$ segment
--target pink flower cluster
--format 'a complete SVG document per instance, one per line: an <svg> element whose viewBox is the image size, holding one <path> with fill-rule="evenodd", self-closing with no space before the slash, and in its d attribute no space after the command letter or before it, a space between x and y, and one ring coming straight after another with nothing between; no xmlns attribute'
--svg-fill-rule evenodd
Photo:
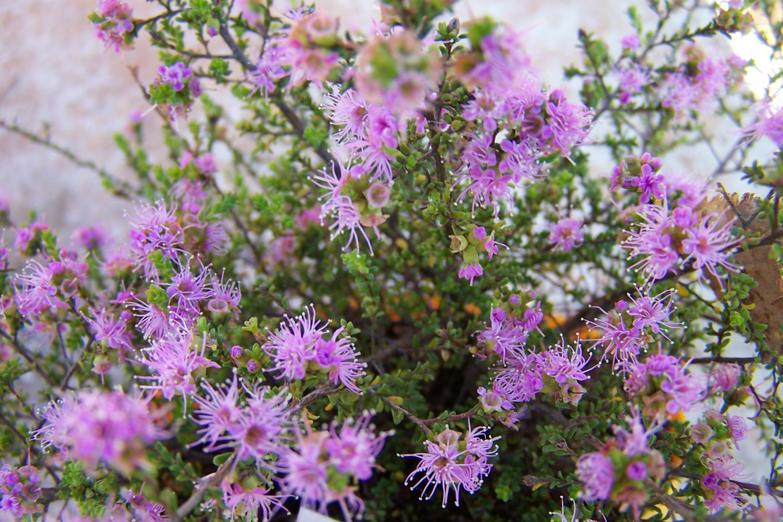
<svg viewBox="0 0 783 522"><path fill-rule="evenodd" d="M179 329L153 341L150 346L141 350L142 354L138 362L146 367L151 375L136 376L139 381L146 382L140 387L150 390L159 390L165 398L170 400L174 395L180 394L185 399L197 392L195 383L197 372L207 368L216 368L220 366L204 356L206 345L206 333L202 339L200 352L193 349L194 340L192 331L188 329Z"/></svg>
<svg viewBox="0 0 783 522"><path fill-rule="evenodd" d="M131 7L126 3L120 0L99 0L96 12L98 19L94 21L94 25L96 32L96 36L104 43L106 47L118 52L126 45L126 35L133 31L133 23L132 19L133 11Z"/></svg>
<svg viewBox="0 0 783 522"><path fill-rule="evenodd" d="M613 310L609 312L602 310L602 315L595 320L587 321L589 326L602 335L594 340L595 345L603 350L602 361L611 359L614 370L624 372L630 371L637 362L637 358L658 335L666 338L666 330L679 326L671 320L673 295L673 291L664 291L654 296L650 295L647 290L637 289L637 297L628 294L628 300L621 300L616 303Z"/></svg>
<svg viewBox="0 0 783 522"><path fill-rule="evenodd" d="M405 481L405 485L411 485L411 489L422 487L420 498L429 500L440 490L442 497L442 506L447 507L451 496L458 507L462 490L470 494L477 492L493 467L488 460L497 456L497 446L494 442L501 437L488 437L489 428L484 426L469 428L463 433L447 428L436 436L434 440L424 441L426 452L399 455L405 458L415 458L419 460L416 469L409 474Z"/></svg>
<svg viewBox="0 0 783 522"><path fill-rule="evenodd" d="M651 448L650 437L658 430L656 426L645 428L637 411L629 420L629 431L619 426L614 427L615 436L604 444L600 451L585 454L578 460L576 474L582 484L582 498L588 501L605 500L610 499L620 505L623 510L630 508L635 519L639 519L641 509L649 497L647 483L660 483L666 471L663 457L658 451Z"/></svg>
<svg viewBox="0 0 783 522"><path fill-rule="evenodd" d="M120 391L103 391L92 389L85 389L50 404L43 414L44 424L34 433L44 448L53 447L64 454L66 458L79 460L91 468L104 463L127 475L137 468L146 466L145 457L145 446L167 436L158 424L159 414L151 411L148 400L132 396Z"/></svg>
<svg viewBox="0 0 783 522"><path fill-rule="evenodd" d="M742 467L737 460L734 449L745 436L748 430L742 417L722 414L712 410L705 413L703 420L691 427L691 436L695 442L704 446L704 450L701 459L706 471L701 480L701 484L705 492L705 504L711 511L718 511L722 509L738 510L745 504L740 495L740 487L733 481L738 479L742 471Z"/></svg>
<svg viewBox="0 0 783 522"><path fill-rule="evenodd" d="M477 123L478 129L469 136L459 155L464 159L457 177L467 185L460 197L471 194L474 209L478 206L491 206L497 215L501 203L511 199L514 187L524 179L533 180L542 174L541 158L556 153L568 157L572 148L588 136L593 114L584 105L568 103L563 90L544 91L530 64L530 59L524 52L518 35L508 27L498 26L493 28L478 41L471 41L473 48L471 54L463 54L456 66L457 76L472 89L471 100L464 106L462 116L468 121ZM508 137L497 138L496 129L508 129Z"/></svg>
<svg viewBox="0 0 783 522"><path fill-rule="evenodd" d="M324 170L311 178L314 184L327 191L321 198L323 202L320 208L320 218L323 223L327 218L332 221L330 228L333 232L333 238L346 233L348 238L345 248L355 247L358 251L361 237L372 254L372 245L365 229L370 228L379 236L378 227L388 219L383 213L383 209L389 202L392 185L391 180L375 179L369 175L364 165L359 164L349 167L343 164L331 164L331 172Z"/></svg>
<svg viewBox="0 0 783 522"><path fill-rule="evenodd" d="M9 513L18 520L22 519L24 515L30 515L40 511L37 501L41 495L41 481L38 470L34 467L29 465L13 468L6 464L0 470L0 511L4 511Z"/></svg>
<svg viewBox="0 0 783 522"><path fill-rule="evenodd" d="M706 389L703 382L695 375L686 371L685 367L679 359L673 356L660 353L649 357L643 362L638 362L631 367L625 381L625 390L633 396L645 396L645 412L649 418L657 418L661 421L665 420L665 414L675 414L679 412L687 412L705 396Z"/></svg>
<svg viewBox="0 0 783 522"><path fill-rule="evenodd" d="M265 95L275 92L278 82L285 78L289 79L288 87L295 87L307 82L312 82L320 87L329 77L339 58L339 54L327 48L338 40L338 20L316 11L307 12L302 9L288 13L292 25L280 33L270 36L251 74L252 80ZM247 7L243 12L249 20L253 21L258 17Z"/></svg>
<svg viewBox="0 0 783 522"><path fill-rule="evenodd" d="M375 465L375 459L380 452L389 433L376 433L374 426L370 424L371 414L366 412L357 420L347 420L340 426L334 424L327 430L313 431L307 426L305 432L297 431L295 445L283 457L281 464L284 470L284 476L281 481L283 491L299 497L304 505L326 514L328 505L336 502L346 520L350 520L356 515L360 516L364 510L364 503L356 494L358 483L370 479Z"/></svg>
<svg viewBox="0 0 783 522"><path fill-rule="evenodd" d="M15 297L17 308L20 314L35 320L40 314L53 313L68 308L70 300L78 296L80 286L85 280L88 267L75 253L62 250L57 259L48 259L44 264L36 260L30 260L23 271L16 276Z"/></svg>
<svg viewBox="0 0 783 522"><path fill-rule="evenodd" d="M629 232L629 236L622 244L632 257L638 258L631 268L642 272L648 285L661 279L683 267L692 266L700 277L705 278L709 277L722 284L719 268L734 272L739 268L729 260L739 242L732 234L731 230L735 220L724 213L718 214L701 209L684 198L677 200L671 209L669 205L670 200L664 198L662 202L642 205L639 211L641 221L636 228Z"/></svg>
<svg viewBox="0 0 783 522"><path fill-rule="evenodd" d="M345 328L341 327L329 333L328 324L317 319L314 306L310 305L302 314L294 318L286 317L276 331L270 333L268 340L263 349L273 360L274 365L268 371L277 372L278 376L289 381L304 379L308 369L314 366L327 374L331 384L341 384L354 393L361 393L356 381L365 374L366 363L359 361L359 354L349 338L343 335Z"/></svg>
<svg viewBox="0 0 783 522"><path fill-rule="evenodd" d="M700 110L717 97L720 93L725 92L740 75L745 63L735 55L725 59L711 59L700 49L692 45L684 49L685 62L677 68L674 72L668 73L662 78L661 87L663 95L662 102L663 106L672 108L676 114L681 115L692 110Z"/></svg>
<svg viewBox="0 0 783 522"><path fill-rule="evenodd" d="M552 396L556 400L577 405L585 390L580 383L589 378L589 357L585 357L579 341L572 348L563 341L540 352L527 350L525 346L529 335L537 329L543 318L539 302L534 302L531 307L524 308L518 295L512 296L506 306L493 308L490 315L490 326L478 334L479 341L488 352L499 357L500 366L496 367L491 389L478 388L479 401L486 412L500 412L513 409L515 404L530 402L542 391ZM512 414L506 420L512 424L516 420Z"/></svg>

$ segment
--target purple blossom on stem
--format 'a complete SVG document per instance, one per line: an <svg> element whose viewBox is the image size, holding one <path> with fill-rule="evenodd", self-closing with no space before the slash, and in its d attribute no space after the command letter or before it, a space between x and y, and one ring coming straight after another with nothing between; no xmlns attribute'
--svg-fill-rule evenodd
<svg viewBox="0 0 783 522"><path fill-rule="evenodd" d="M222 272L219 279L216 274L212 274L205 298L207 301L206 308L211 312L217 314L224 314L238 311L241 298L241 292L238 284L230 280L224 280L224 275Z"/></svg>
<svg viewBox="0 0 783 522"><path fill-rule="evenodd" d="M209 382L202 382L203 395L193 394L194 409L193 421L200 426L198 433L202 436L196 441L191 446L206 445L208 451L212 451L219 442L223 442L222 435L237 426L239 420L242 414L242 410L238 403L239 397L239 389L236 374L230 383L213 387Z"/></svg>
<svg viewBox="0 0 783 522"><path fill-rule="evenodd" d="M127 329L131 314L127 311L121 312L118 317L110 313L103 307L94 311L93 315L89 320L89 327L96 340L109 348L123 351L131 351L133 348L131 332Z"/></svg>
<svg viewBox="0 0 783 522"><path fill-rule="evenodd" d="M130 236L130 251L134 258L135 266L143 271L145 277L154 279L158 277L157 269L151 257L153 253L158 252L165 258L172 261L176 261L179 253L183 251L183 229L176 216L174 209L168 209L162 201L153 205L146 203L137 206L135 215L130 222L131 227Z"/></svg>
<svg viewBox="0 0 783 522"><path fill-rule="evenodd" d="M675 271L679 258L674 239L671 234L674 227L674 223L669 213L668 205L661 206L651 204L643 205L639 213L643 221L637 228L629 233L629 237L621 245L629 251L630 257L640 257L630 268L641 271L645 276L648 283L658 280Z"/></svg>
<svg viewBox="0 0 783 522"><path fill-rule="evenodd" d="M282 481L284 490L301 498L303 505L325 514L330 503L337 503L346 519L350 520L355 516L360 516L364 509L364 504L355 494L356 488L352 483L369 479L375 466L375 460L389 433L376 433L374 426L370 422L371 414L366 412L357 420L348 420L338 429L336 423L327 431L311 431L308 425L306 433L298 432L295 446L285 453L282 462L284 476Z"/></svg>

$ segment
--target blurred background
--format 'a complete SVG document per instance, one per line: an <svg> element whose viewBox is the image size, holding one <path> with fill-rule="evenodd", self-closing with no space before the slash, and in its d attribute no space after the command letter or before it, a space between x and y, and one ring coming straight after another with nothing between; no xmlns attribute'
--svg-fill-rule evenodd
<svg viewBox="0 0 783 522"><path fill-rule="evenodd" d="M0 118L37 132L48 132L52 141L107 170L117 178L129 178L129 173L111 135L125 130L132 113L148 109L139 86L132 80L131 69L137 69L142 83L150 83L155 76L158 63L156 54L143 38L133 49L116 55L95 38L87 14L95 8L96 0L1 0L0 11ZM14 220L22 220L34 210L60 235L67 239L76 227L100 224L119 239L126 231L124 214L131 203L114 198L102 189L97 175L40 146L0 129L0 199L10 202ZM632 31L624 13L631 4L638 4L641 15L648 15L643 1L617 0L463 0L455 10L462 20L487 14L512 25L524 34L525 46L542 78L551 85L564 85L563 67L578 62L577 31L581 28L599 35L616 51L621 38ZM379 12L375 0L317 0L317 7L340 19L343 28L367 31ZM707 151L691 150L666 162L667 170L702 180L714 167L714 161ZM754 437L749 437L742 446L749 480L764 474L763 458ZM128 0L137 18L154 13L155 7L142 0ZM609 176L612 164L599 154L592 173L597 176ZM744 59L753 53L739 42L732 46ZM143 125L152 133L158 122L149 117ZM724 137L725 146L734 142L736 129ZM739 186L738 180L724 180L731 189ZM573 95L579 87L571 85L566 89Z"/></svg>

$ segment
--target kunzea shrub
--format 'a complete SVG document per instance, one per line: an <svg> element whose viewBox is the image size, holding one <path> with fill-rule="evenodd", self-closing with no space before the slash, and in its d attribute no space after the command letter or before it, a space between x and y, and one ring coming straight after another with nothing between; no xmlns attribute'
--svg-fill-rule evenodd
<svg viewBox="0 0 783 522"><path fill-rule="evenodd" d="M383 0L379 19L364 33L343 31L333 13L302 4L291 10L264 0L101 0L89 20L111 59L147 39L159 52L160 64L147 75L135 72L148 102L115 138L134 176L119 178L42 137L5 120L1 125L93 169L111 194L127 202L128 237L114 237L92 224L63 239L38 215L14 223L3 203L4 242L0 254L0 443L0 509L15 519L146 520L291 519L304 508L348 520L775 520L782 515L783 297L782 265L783 119L779 69L760 81L757 66L730 53L724 37L752 34L772 60L781 60L782 17L778 1L649 2L645 10L629 9L630 35L609 44L583 31L577 36L583 62L567 67L564 88L543 83L515 28L490 18L452 19L450 0ZM743 467L738 447L748 436L765 468ZM731 194L720 183L726 176L745 179L748 194ZM690 154L695 172L683 172L674 154Z"/></svg>

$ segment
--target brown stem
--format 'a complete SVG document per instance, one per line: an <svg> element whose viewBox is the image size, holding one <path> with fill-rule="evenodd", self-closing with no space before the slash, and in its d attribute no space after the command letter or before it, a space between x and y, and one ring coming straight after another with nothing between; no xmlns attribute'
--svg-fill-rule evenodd
<svg viewBox="0 0 783 522"><path fill-rule="evenodd" d="M236 459L236 453L225 462L212 474L201 478L196 485L193 494L182 504L171 518L172 522L180 522L198 506L209 488L213 487L219 484L234 464Z"/></svg>

